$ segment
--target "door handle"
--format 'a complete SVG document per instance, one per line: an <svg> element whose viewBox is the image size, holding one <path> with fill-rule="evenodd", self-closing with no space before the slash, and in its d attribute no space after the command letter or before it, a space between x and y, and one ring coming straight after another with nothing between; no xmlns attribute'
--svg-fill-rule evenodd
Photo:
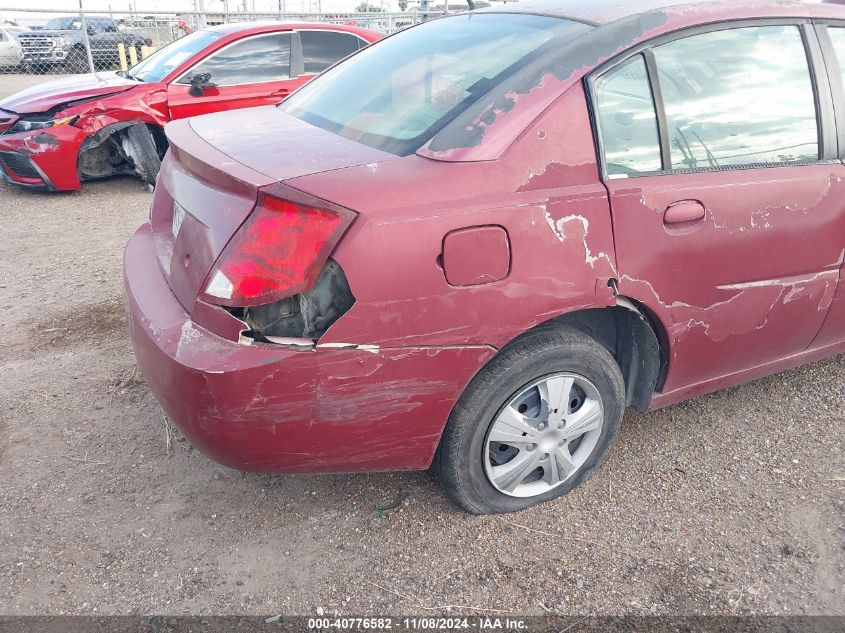
<svg viewBox="0 0 845 633"><path fill-rule="evenodd" d="M692 200L687 200L674 203L665 210L663 220L666 225L682 224L704 220L706 216L706 209L700 202Z"/></svg>
<svg viewBox="0 0 845 633"><path fill-rule="evenodd" d="M275 91L270 95L273 97L286 97L290 94L290 90L288 89L280 89Z"/></svg>

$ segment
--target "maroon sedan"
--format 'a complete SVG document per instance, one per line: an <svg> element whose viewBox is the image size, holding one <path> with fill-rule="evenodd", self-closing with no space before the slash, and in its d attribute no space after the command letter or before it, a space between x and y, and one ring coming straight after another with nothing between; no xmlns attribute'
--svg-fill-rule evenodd
<svg viewBox="0 0 845 633"><path fill-rule="evenodd" d="M506 512L555 498L589 478L608 453L626 407L650 410L845 351L845 167L840 159L845 151L845 9L832 5L751 1L660 6L671 1L557 0L442 18L391 36L334 67L279 106L203 116L167 126L171 149L162 167L149 221L130 240L124 261L131 334L143 374L168 414L197 447L229 467L262 472L322 472L434 468L450 496L470 513Z"/></svg>
<svg viewBox="0 0 845 633"><path fill-rule="evenodd" d="M105 72L72 76L37 85L0 101L0 178L14 185L52 191L81 189L81 182L122 174L135 174L153 184L168 144L162 128L168 121L206 113L277 103L330 65L381 38L379 33L355 27L324 24L251 22L214 26L190 34L165 47L125 72Z"/></svg>

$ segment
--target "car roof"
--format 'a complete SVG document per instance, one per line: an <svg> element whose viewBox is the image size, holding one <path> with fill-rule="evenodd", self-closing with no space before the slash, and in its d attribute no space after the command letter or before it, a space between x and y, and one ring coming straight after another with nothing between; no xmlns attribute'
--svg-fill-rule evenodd
<svg viewBox="0 0 845 633"><path fill-rule="evenodd" d="M322 23L312 23L293 20L279 21L266 20L264 21L256 21L228 23L206 27L205 30L228 34L257 30L280 30L309 28L322 29L329 29L354 32L359 27Z"/></svg>
<svg viewBox="0 0 845 633"><path fill-rule="evenodd" d="M547 15L575 20L597 26L608 24L626 18L661 9L682 9L686 12L694 13L698 11L712 15L721 9L733 13L745 9L754 14L764 16L769 11L776 9L780 13L791 8L795 9L796 15L809 15L839 17L845 16L845 8L832 3L823 2L812 4L795 0L529 0L526 2L510 3L491 9L484 9L483 12L514 13L527 13Z"/></svg>

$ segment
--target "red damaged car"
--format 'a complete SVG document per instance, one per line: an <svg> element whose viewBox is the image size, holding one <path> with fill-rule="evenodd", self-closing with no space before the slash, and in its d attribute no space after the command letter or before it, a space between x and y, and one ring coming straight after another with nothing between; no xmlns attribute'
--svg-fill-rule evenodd
<svg viewBox="0 0 845 633"><path fill-rule="evenodd" d="M656 408L845 351L845 80L845 10L838 6L756 0L660 6L677 0L620 3L616 0L561 0L517 4L430 21L385 39L337 65L278 106L210 115L168 125L170 151L162 166L149 221L130 239L125 256L125 281L136 360L166 412L198 448L225 465L259 472L319 472L434 468L449 494L470 513L509 512L562 495L589 477L605 458L626 408Z"/></svg>
<svg viewBox="0 0 845 633"><path fill-rule="evenodd" d="M162 128L168 121L218 111L276 103L332 64L382 37L379 33L359 28L324 24L243 23L211 27L183 37L124 72L107 72L74 76L43 83L0 101L0 176L11 184L49 190L79 190L81 182L121 174L136 174L153 184L168 144Z"/></svg>

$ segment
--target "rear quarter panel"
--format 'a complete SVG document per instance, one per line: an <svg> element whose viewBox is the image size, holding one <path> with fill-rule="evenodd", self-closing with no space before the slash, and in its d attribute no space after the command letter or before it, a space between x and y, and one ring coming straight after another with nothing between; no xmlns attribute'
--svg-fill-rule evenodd
<svg viewBox="0 0 845 633"><path fill-rule="evenodd" d="M292 179L287 184L358 211L360 215L334 255L346 272L357 304L326 333L322 342L349 342L387 346L436 345L488 345L499 347L534 326L571 310L614 304L613 294L607 284L615 269L607 192L599 181L583 89L578 84L565 94L499 161L449 164L415 156ZM504 279L488 284L461 288L448 285L440 259L444 235L460 228L491 225L504 227L509 236L512 258L510 274Z"/></svg>

